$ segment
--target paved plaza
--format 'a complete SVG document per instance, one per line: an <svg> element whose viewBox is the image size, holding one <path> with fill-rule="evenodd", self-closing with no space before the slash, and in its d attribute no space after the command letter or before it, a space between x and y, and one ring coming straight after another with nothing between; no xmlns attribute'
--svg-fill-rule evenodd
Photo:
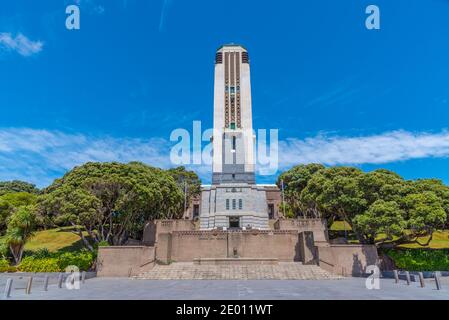
<svg viewBox="0 0 449 320"><path fill-rule="evenodd" d="M420 288L419 283L413 282L409 286L403 281L396 285L392 279L380 279L380 290L368 290L365 286L365 278L346 278L338 280L143 280L124 278L95 278L87 280L79 290L69 290L64 287L61 289L57 287L56 278L52 279L48 291L43 291L43 279L36 278L33 282L33 288L31 294L25 294L26 282L26 277L21 278L14 276L14 285L10 300L23 299L46 300L77 300L81 299L96 300L114 300L118 299L155 300L167 299L174 300L194 300L198 299L213 300L258 300L281 299L337 299L341 300L354 299L374 300L383 299L427 299L434 300L449 299L449 279L443 277L442 281L443 289L438 291L431 279L426 280L426 288ZM8 275L0 275L0 281L1 299L4 299L3 294L5 284Z"/></svg>

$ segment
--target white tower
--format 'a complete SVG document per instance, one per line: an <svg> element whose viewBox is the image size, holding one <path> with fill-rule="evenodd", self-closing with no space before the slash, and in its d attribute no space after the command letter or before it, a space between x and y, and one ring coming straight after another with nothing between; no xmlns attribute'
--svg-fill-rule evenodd
<svg viewBox="0 0 449 320"><path fill-rule="evenodd" d="M217 228L247 228L268 229L268 211L265 187L255 185L255 160L254 156L255 138L253 133L250 70L248 53L246 49L239 45L223 45L217 50L215 62L214 109L213 158L213 168L212 185L203 187L201 199L200 221L201 229L206 230Z"/></svg>
<svg viewBox="0 0 449 320"><path fill-rule="evenodd" d="M250 69L248 53L246 49L239 45L224 45L217 50L215 62L214 111L213 170L212 184L225 183L255 183L254 146L254 139L252 123L252 111L251 92Z"/></svg>

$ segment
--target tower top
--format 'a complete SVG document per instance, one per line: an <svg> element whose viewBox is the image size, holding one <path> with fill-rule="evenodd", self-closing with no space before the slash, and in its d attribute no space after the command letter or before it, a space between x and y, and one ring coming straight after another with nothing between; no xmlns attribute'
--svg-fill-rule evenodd
<svg viewBox="0 0 449 320"><path fill-rule="evenodd" d="M221 46L217 49L217 53L218 52L225 48L229 48L233 47L236 48L240 48L244 50L244 51L248 51L247 50L243 45L232 43L228 43L230 44L225 44Z"/></svg>

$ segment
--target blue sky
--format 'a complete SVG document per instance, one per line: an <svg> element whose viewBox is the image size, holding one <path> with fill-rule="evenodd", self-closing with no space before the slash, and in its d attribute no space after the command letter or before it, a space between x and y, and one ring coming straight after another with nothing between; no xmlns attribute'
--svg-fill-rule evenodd
<svg viewBox="0 0 449 320"><path fill-rule="evenodd" d="M201 120L204 129L212 126L213 89L213 63L215 51L221 44L232 42L244 44L249 50L251 61L254 128L279 129L281 171L297 163L319 162L329 165L356 165L365 170L384 168L395 170L406 178L437 177L449 182L449 0L304 1L122 0L64 0L40 1L16 0L1 2L0 14L0 180L23 179L44 187L69 169L86 161L141 161L161 167L169 166L170 133L177 128L191 129L193 120ZM70 31L65 28L65 6L77 3L81 10L81 30ZM381 11L381 30L367 30L365 8L370 4L377 4ZM206 184L210 180L210 167L196 167ZM274 176L259 176L258 182L274 182Z"/></svg>

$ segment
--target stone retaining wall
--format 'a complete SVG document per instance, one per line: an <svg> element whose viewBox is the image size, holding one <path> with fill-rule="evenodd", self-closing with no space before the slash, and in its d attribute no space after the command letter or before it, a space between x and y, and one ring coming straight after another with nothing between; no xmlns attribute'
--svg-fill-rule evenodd
<svg viewBox="0 0 449 320"><path fill-rule="evenodd" d="M301 241L298 232L293 230L271 231L248 230L248 231L225 232L221 231L174 231L168 234L159 234L156 246L156 259L164 263L168 263L173 261L180 262L186 262L201 258L224 258L237 256L243 258L274 258L280 261L301 261L306 251L310 249L310 245L301 245ZM304 236L303 241L307 240Z"/></svg>
<svg viewBox="0 0 449 320"><path fill-rule="evenodd" d="M99 247L98 251L97 266L97 277L125 277L134 276L144 272L148 271L154 267L155 253L154 247L142 246L119 246L115 247L111 246L112 247Z"/></svg>
<svg viewBox="0 0 449 320"><path fill-rule="evenodd" d="M365 274L367 265L378 265L378 259L377 248L373 245L329 245L327 246L318 246L318 259L320 267L332 273L344 276L361 276Z"/></svg>

